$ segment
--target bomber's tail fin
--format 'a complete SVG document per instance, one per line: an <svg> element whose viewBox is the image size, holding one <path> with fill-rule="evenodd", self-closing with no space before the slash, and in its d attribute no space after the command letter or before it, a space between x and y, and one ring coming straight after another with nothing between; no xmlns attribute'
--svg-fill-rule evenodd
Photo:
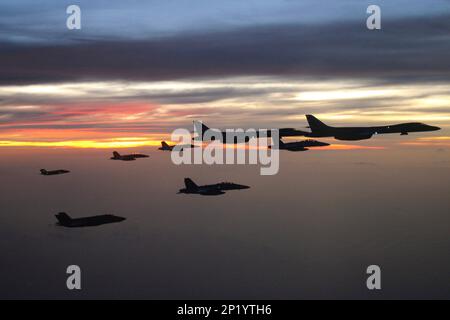
<svg viewBox="0 0 450 320"><path fill-rule="evenodd" d="M64 212L61 212L56 215L55 216L60 224L63 224L68 222L72 219L71 218L68 214Z"/></svg>
<svg viewBox="0 0 450 320"><path fill-rule="evenodd" d="M198 188L197 184L196 184L189 178L185 178L184 180L186 188L189 189L194 189Z"/></svg>
<svg viewBox="0 0 450 320"><path fill-rule="evenodd" d="M162 147L164 147L168 148L170 146L164 141L161 142Z"/></svg>
<svg viewBox="0 0 450 320"><path fill-rule="evenodd" d="M318 119L312 115L306 115L307 120L310 128L312 132L317 131L321 131L328 128L330 127L328 126Z"/></svg>
<svg viewBox="0 0 450 320"><path fill-rule="evenodd" d="M120 156L120 155L116 150L115 152L114 150L113 155L115 158L119 158Z"/></svg>

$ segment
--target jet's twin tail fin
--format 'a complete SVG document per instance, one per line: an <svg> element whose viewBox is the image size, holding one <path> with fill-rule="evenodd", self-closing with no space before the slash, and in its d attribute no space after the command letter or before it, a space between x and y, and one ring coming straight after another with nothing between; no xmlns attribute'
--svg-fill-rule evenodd
<svg viewBox="0 0 450 320"><path fill-rule="evenodd" d="M170 146L164 141L161 142L162 147L164 147L168 148Z"/></svg>
<svg viewBox="0 0 450 320"><path fill-rule="evenodd" d="M72 220L70 216L66 213L65 212L61 212L56 215L55 216L59 222L59 223L63 224L68 222Z"/></svg>
<svg viewBox="0 0 450 320"><path fill-rule="evenodd" d="M198 185L193 182L190 178L185 178L184 180L186 188L189 189L197 189L198 187Z"/></svg>
<svg viewBox="0 0 450 320"><path fill-rule="evenodd" d="M114 150L113 155L115 158L119 158L120 156L120 155L116 150L115 152Z"/></svg>
<svg viewBox="0 0 450 320"><path fill-rule="evenodd" d="M200 134L201 133L202 138L203 136L210 128L205 125L200 121L194 121L194 127L196 132Z"/></svg>
<svg viewBox="0 0 450 320"><path fill-rule="evenodd" d="M331 128L325 124L314 116L312 115L306 115L307 120L310 128L312 132L318 131L322 131L326 129Z"/></svg>
<svg viewBox="0 0 450 320"><path fill-rule="evenodd" d="M48 173L47 170L43 169L40 169L41 174L47 174Z"/></svg>

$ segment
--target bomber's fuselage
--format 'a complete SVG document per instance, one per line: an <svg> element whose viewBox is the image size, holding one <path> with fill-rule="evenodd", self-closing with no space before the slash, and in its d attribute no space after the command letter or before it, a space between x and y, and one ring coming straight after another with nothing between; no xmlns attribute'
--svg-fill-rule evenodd
<svg viewBox="0 0 450 320"><path fill-rule="evenodd" d="M441 129L438 127L432 126L421 123L405 123L403 124L399 124L384 126L360 127L331 127L329 126L314 130L310 133L304 135L308 137L333 137L339 140L359 140L368 139L377 134L382 134L399 133L405 135L411 132L420 132L435 131Z"/></svg>

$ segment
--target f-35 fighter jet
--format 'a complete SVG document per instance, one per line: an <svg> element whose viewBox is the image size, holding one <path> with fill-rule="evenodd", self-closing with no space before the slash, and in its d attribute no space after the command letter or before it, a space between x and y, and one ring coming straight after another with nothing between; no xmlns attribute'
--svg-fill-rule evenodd
<svg viewBox="0 0 450 320"><path fill-rule="evenodd" d="M112 215L101 215L88 217L78 218L71 218L67 213L62 212L55 215L58 221L58 225L71 228L80 227L98 226L105 224L121 222L127 219L125 218Z"/></svg>
<svg viewBox="0 0 450 320"><path fill-rule="evenodd" d="M48 171L45 169L40 169L41 176L42 175L58 175L67 173L71 173L70 172L69 170L58 169L60 170L52 170Z"/></svg>

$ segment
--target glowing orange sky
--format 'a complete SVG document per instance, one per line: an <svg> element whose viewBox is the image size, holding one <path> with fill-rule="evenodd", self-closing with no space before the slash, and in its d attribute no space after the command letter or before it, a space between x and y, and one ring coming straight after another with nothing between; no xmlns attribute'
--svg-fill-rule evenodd
<svg viewBox="0 0 450 320"><path fill-rule="evenodd" d="M370 84L363 85L359 82L344 81L300 82L284 83L276 80L243 79L218 81L172 82L137 83L121 82L76 83L6 86L0 86L0 100L7 101L0 105L0 146L78 147L83 148L120 148L159 145L161 140L170 140L170 133L177 128L191 128L193 120L204 120L210 127L221 128L234 127L253 128L292 127L303 129L306 124L304 113L314 113L331 125L379 125L413 121L426 121L434 125L448 126L450 122L450 96L447 85L375 86L371 89ZM416 136L397 142L407 146L448 146L448 128L435 136ZM385 142L373 146L375 139L353 143L341 142L330 139L331 146L318 150L381 149ZM237 91L236 96L216 97L216 92L224 89ZM361 108L369 99L377 99L377 108ZM264 94L253 96L251 90L263 90ZM239 92L250 90L248 95ZM304 139L297 136L293 141ZM153 99L145 99L146 94Z"/></svg>

